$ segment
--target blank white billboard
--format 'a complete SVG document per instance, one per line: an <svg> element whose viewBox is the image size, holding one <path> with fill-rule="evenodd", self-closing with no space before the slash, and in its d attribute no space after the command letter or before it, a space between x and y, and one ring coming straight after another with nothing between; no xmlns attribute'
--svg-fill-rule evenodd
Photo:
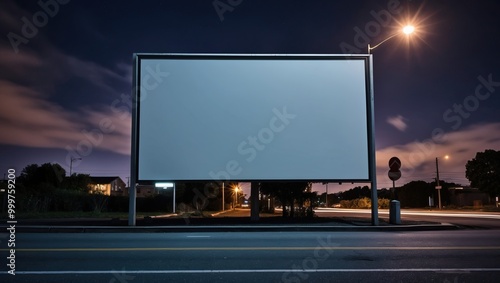
<svg viewBox="0 0 500 283"><path fill-rule="evenodd" d="M368 56L322 55L233 55L181 54L135 54L135 73L136 107L134 111L133 144L132 152L138 181L167 181L216 180L249 181L282 180L332 181L366 181L370 179L370 125L371 93Z"/></svg>

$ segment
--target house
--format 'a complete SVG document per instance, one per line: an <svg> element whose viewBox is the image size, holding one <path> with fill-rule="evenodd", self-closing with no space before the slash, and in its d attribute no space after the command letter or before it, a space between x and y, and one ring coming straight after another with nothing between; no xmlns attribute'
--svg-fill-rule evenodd
<svg viewBox="0 0 500 283"><path fill-rule="evenodd" d="M115 195L124 196L128 195L125 182L119 177L115 176L103 176L101 177L90 177L91 181L89 185L91 193L101 193L105 195Z"/></svg>

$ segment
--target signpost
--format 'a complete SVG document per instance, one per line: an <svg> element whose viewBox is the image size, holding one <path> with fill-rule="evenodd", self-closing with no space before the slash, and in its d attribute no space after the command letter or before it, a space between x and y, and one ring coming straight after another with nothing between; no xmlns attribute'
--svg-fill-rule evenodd
<svg viewBox="0 0 500 283"><path fill-rule="evenodd" d="M393 186L394 200L391 201L390 206L390 223L393 224L401 224L400 211L400 203L399 203L395 187L395 181L401 178L401 172L400 170L401 166L401 162L399 158L397 157L392 157L389 161L389 167L390 169L388 173L388 177L393 181Z"/></svg>
<svg viewBox="0 0 500 283"><path fill-rule="evenodd" d="M397 195L395 192L395 181L401 178L401 172L400 170L401 166L401 162L399 158L397 157L392 157L389 161L389 165L390 171L389 169L388 175L389 179L393 181L393 191L395 194L395 199L397 199Z"/></svg>

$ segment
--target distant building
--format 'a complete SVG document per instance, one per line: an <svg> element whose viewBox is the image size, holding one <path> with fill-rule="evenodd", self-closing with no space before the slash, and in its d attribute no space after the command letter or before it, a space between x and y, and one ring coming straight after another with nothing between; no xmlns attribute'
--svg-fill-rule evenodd
<svg viewBox="0 0 500 283"><path fill-rule="evenodd" d="M112 195L125 196L129 194L126 189L126 185L123 180L119 177L115 176L111 176L109 177L90 177L91 181L89 185L91 193L101 193L105 195Z"/></svg>
<svg viewBox="0 0 500 283"><path fill-rule="evenodd" d="M154 194L159 194L159 191L153 186L138 186L136 187L137 193L136 197L140 198L141 197L150 197L156 195Z"/></svg>
<svg viewBox="0 0 500 283"><path fill-rule="evenodd" d="M490 204L491 202L489 195L483 192L476 188L466 187L452 187L448 189L450 196L450 204L457 206L466 206L481 207L486 204Z"/></svg>

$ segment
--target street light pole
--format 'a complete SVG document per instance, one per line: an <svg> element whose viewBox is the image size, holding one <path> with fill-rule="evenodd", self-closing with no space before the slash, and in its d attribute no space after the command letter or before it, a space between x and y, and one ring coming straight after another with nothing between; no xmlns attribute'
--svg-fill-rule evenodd
<svg viewBox="0 0 500 283"><path fill-rule="evenodd" d="M73 161L78 160L82 160L82 158L75 158L71 157L70 162L70 172L69 176L71 177L72 173L72 165Z"/></svg>
<svg viewBox="0 0 500 283"><path fill-rule="evenodd" d="M328 208L328 182L324 182L326 183L322 183L326 185L326 192L325 203L325 207Z"/></svg>
<svg viewBox="0 0 500 283"><path fill-rule="evenodd" d="M371 53L370 51L376 48L385 42L389 40L397 35L399 35L399 33L395 33L374 46L372 48L370 44L368 44L368 54L372 54Z"/></svg>
<svg viewBox="0 0 500 283"><path fill-rule="evenodd" d="M235 190L236 194L235 195L235 202L236 202L235 206L239 205L238 204L238 193L239 187L236 187Z"/></svg>
<svg viewBox="0 0 500 283"><path fill-rule="evenodd" d="M371 50L375 49L376 48L392 38L400 34L399 32L397 33L395 33L385 39L379 43L373 46L373 48L369 43L367 49L368 54L371 54ZM408 35L414 32L415 30L414 26L408 25L402 29L402 32Z"/></svg>
<svg viewBox="0 0 500 283"><path fill-rule="evenodd" d="M372 175L371 180L371 199L373 204L371 208L372 212L372 225L377 227L379 223L378 218L378 206L376 205L377 201L377 190L376 173L376 169L375 158L371 158L374 159L370 161L372 169L370 174ZM367 53L371 55L371 50L375 49L387 41L393 38L401 33L398 32L391 35L379 43L372 47L369 43L367 49ZM414 32L414 27L410 25L406 25L402 30L404 34L408 35ZM372 110L372 117L371 122L373 139L374 137L374 116ZM369 61L370 71L373 74L373 69L372 71L373 61L372 56L369 56ZM375 152L375 143L373 140L370 145L370 150ZM372 86L374 81L371 81ZM371 106L373 111L373 104L372 106ZM372 80L373 76L372 74Z"/></svg>

